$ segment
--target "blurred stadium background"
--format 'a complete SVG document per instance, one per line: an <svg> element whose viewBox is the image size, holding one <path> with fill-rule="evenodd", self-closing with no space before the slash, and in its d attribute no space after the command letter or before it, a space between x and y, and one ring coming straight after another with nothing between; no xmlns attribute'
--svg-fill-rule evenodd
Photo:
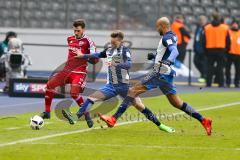
<svg viewBox="0 0 240 160"><path fill-rule="evenodd" d="M120 29L126 31L126 40L132 41L133 45L132 51L135 62L140 62L145 61L146 54L150 51L155 50L159 37L155 30L155 22L158 17L163 16L168 16L172 21L176 14L184 14L186 25L193 33L197 22L198 15L205 15L209 17L216 9L228 22L233 17L240 17L239 9L240 5L238 0L151 0L66 0L7 0L0 0L0 38L4 39L5 33L10 30L16 31L25 44L25 52L31 56L33 64L28 70L41 71L51 71L64 61L66 57L66 37L72 33L71 29L72 21L78 18L84 18L87 23L87 34L95 41L100 51L107 40L111 30L116 29ZM194 75L198 77L198 73L193 66ZM186 56L184 64L188 65L188 59ZM192 44L190 41L188 48L192 49Z"/></svg>
<svg viewBox="0 0 240 160"><path fill-rule="evenodd" d="M81 0L40 0L42 1L34 0L0 0L1 14L1 27L35 28L67 29L71 27L73 20L80 17L86 19L88 24L88 29L97 30L110 30L120 28L123 30L153 30L155 26L155 20L162 15L166 15L172 18L177 14L181 13L186 16L186 23L190 26L196 23L197 17L202 14L209 16L216 10L218 10L220 14L227 18L240 16L239 9L239 0L148 0Z"/></svg>
<svg viewBox="0 0 240 160"><path fill-rule="evenodd" d="M44 98L10 97L6 94L0 92L0 159L8 160L46 159L102 159L106 160L117 159L179 159L183 160L196 159L209 159L214 160L225 159L239 159L240 149L239 124L234 122L239 122L239 88L220 88L216 87L206 88L204 83L188 86L188 77L177 77L176 80L179 93L183 99L191 104L205 115L211 117L215 123L212 137L207 137L197 121L186 119L177 120L178 111L168 103L166 98L162 96L143 98L144 103L156 113L163 113L174 117L176 114L176 120L160 119L165 123L176 128L176 134L166 134L158 130L148 122L136 123L123 119L119 122L121 126L111 129L101 129L95 121L96 128L89 130L84 122L80 122L76 125L71 126L62 121L53 113L51 120L46 120L44 128L36 132L30 129L28 121L30 117L43 111L44 103ZM167 16L172 22L176 15L181 14L185 16L185 23L191 32L192 38L195 30L199 15L207 15L209 23L212 12L217 11L223 16L226 23L230 23L233 18L240 18L240 0L235 0L0 0L0 41L4 40L7 31L15 31L24 43L24 51L31 57L33 65L28 68L28 75L39 77L45 77L66 60L67 56L67 37L72 34L72 21L79 18L85 19L87 24L86 28L87 34L96 43L98 52L102 50L112 30L119 29L124 31L127 40L132 42L132 56L135 63L147 62L146 57L149 52L155 51L159 41L159 36L155 29L155 21L162 16ZM184 63L187 67L191 64L194 78L192 79L195 83L199 74L193 63L192 57L187 53ZM96 89L105 84L105 78L100 81L86 84L88 88ZM134 108L130 108L127 113L131 116L137 113ZM187 49L193 50L193 37L188 44ZM53 106L54 108L61 99L54 99ZM4 87L4 82L0 82L0 89ZM102 72L106 72L106 67L102 67ZM45 92L42 87L38 91Z"/></svg>

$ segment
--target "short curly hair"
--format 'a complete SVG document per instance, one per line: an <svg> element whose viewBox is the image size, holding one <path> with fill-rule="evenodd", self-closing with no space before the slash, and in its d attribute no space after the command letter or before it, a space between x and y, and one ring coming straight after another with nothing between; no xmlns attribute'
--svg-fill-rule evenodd
<svg viewBox="0 0 240 160"><path fill-rule="evenodd" d="M74 20L73 25L75 27L76 27L80 26L84 29L86 25L85 22L85 20L83 19L76 19L78 20Z"/></svg>
<svg viewBox="0 0 240 160"><path fill-rule="evenodd" d="M122 31L118 30L115 31L114 30L111 34L111 37L114 38L119 38L121 40L125 39L124 38L124 33Z"/></svg>

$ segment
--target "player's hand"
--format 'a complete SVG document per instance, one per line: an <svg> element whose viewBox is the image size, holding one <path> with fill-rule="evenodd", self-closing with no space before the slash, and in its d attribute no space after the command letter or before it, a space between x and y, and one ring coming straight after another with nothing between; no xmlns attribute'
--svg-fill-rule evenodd
<svg viewBox="0 0 240 160"><path fill-rule="evenodd" d="M163 63L159 64L161 65L160 68L160 72L159 70L160 74L170 75L171 71L172 70L170 66Z"/></svg>

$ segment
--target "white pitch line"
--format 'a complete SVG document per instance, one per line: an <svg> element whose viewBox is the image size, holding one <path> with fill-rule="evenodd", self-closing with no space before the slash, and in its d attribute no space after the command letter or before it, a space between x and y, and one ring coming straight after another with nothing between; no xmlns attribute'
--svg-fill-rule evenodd
<svg viewBox="0 0 240 160"><path fill-rule="evenodd" d="M14 130L19 129L24 127L10 127L8 128L3 128L6 130Z"/></svg>
<svg viewBox="0 0 240 160"><path fill-rule="evenodd" d="M37 104L41 104L42 103L43 105L44 101L36 101L36 102L22 103L17 104L5 105L0 105L0 108L4 108L18 106L28 105ZM58 102L58 100L53 100L53 103Z"/></svg>
<svg viewBox="0 0 240 160"><path fill-rule="evenodd" d="M205 111L217 109L228 107L238 105L240 105L240 102L232 102L234 103L230 103L216 106L206 108L198 109L198 111Z"/></svg>
<svg viewBox="0 0 240 160"><path fill-rule="evenodd" d="M21 129L27 127L29 127L29 125L24 125L20 127L14 127L2 128L5 130L14 130ZM45 124L51 124L55 122L53 122L45 122Z"/></svg>
<svg viewBox="0 0 240 160"><path fill-rule="evenodd" d="M228 148L210 147L203 147L185 146L169 146L153 145L135 144L130 145L118 144L99 144L81 143L64 143L66 144L82 146L98 146L109 147L113 147L136 148L142 148L147 149L145 148L156 149L178 149L183 150L181 149L196 150L228 150L237 150L237 152L240 148ZM51 143L31 143L29 144L42 145L59 145L59 143L49 142Z"/></svg>
<svg viewBox="0 0 240 160"><path fill-rule="evenodd" d="M38 101L40 102L36 102L22 103L18 104L6 105L0 105L0 108L4 108L18 106L29 105L36 104L45 103L42 101Z"/></svg>
<svg viewBox="0 0 240 160"><path fill-rule="evenodd" d="M100 127L96 127L94 128L83 129L79 130L66 132L54 134L40 137L34 138L29 138L15 141L4 143L2 143L1 142L0 147L3 147L17 144L21 143L25 143L30 142L42 140L56 137L68 135L73 134L87 132L93 130L97 130L102 128ZM217 109L228 107L240 104L240 100L239 102L230 103L216 106L209 107L207 108L200 109L197 111L205 111ZM119 126L124 125L137 123L143 121L135 120L137 121L132 121L119 123L115 126ZM175 113L175 115L178 114L184 114L181 112L179 113Z"/></svg>

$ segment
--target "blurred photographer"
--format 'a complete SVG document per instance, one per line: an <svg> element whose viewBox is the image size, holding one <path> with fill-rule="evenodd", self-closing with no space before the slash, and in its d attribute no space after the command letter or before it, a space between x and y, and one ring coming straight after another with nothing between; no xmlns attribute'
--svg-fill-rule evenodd
<svg viewBox="0 0 240 160"><path fill-rule="evenodd" d="M23 49L23 45L21 40L17 38L13 38L9 40L8 45L8 50L7 54L4 54L0 59L0 63L4 63L6 68L6 85L4 89L5 92L7 92L9 87L9 82L10 78L22 78L26 77L26 69L30 64L31 66L31 61L28 55L24 54Z"/></svg>
<svg viewBox="0 0 240 160"><path fill-rule="evenodd" d="M11 31L10 31L6 33L6 38L5 36L4 42L3 40L0 44L0 58L5 54L7 54L8 50L8 43L10 39L18 37L17 36L17 34L15 32ZM6 68L4 63L0 63L0 80L4 81L5 80L6 72Z"/></svg>

